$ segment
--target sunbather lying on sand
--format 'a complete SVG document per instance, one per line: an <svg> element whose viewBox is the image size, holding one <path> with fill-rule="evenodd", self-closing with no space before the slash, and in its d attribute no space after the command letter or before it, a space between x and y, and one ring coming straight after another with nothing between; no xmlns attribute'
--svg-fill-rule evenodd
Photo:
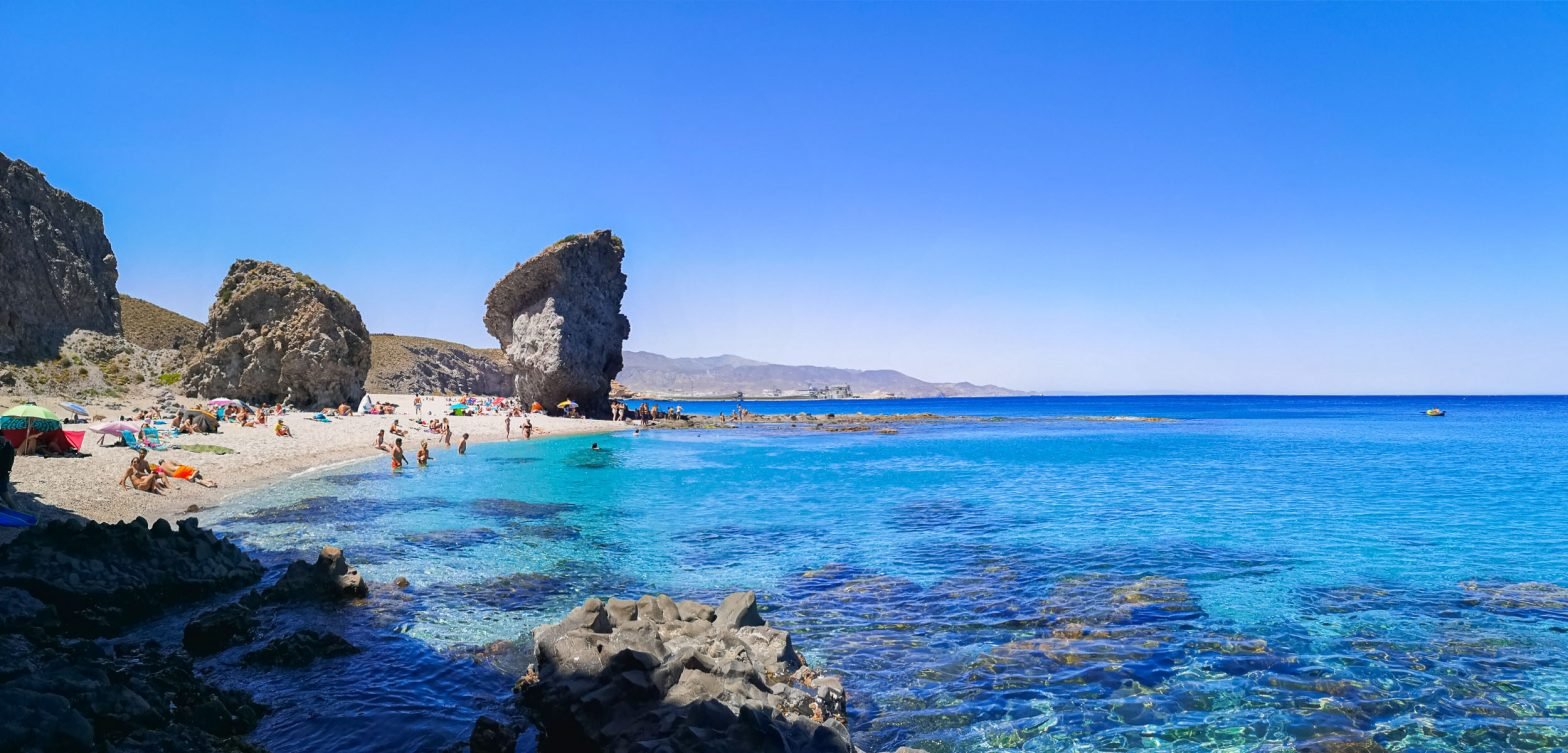
<svg viewBox="0 0 1568 753"><path fill-rule="evenodd" d="M194 467L177 463L166 458L157 466L152 469L156 472L174 478L181 479L210 488L216 488L216 482L202 478L200 472Z"/></svg>

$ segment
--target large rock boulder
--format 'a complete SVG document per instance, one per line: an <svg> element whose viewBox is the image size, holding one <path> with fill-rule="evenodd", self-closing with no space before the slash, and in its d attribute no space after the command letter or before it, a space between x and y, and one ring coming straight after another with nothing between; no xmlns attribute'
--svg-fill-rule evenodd
<svg viewBox="0 0 1568 753"><path fill-rule="evenodd" d="M183 382L188 395L220 396L265 403L283 402L306 408L358 404L371 363L371 338L356 307L340 294L305 275L271 262L239 259L231 267L209 312L209 321L197 344L197 357L188 368Z"/></svg>
<svg viewBox="0 0 1568 753"><path fill-rule="evenodd" d="M117 288L117 261L104 231L102 214L97 209L50 185L36 168L0 153L0 272L0 353L0 357L15 359L55 357L63 338L78 328L119 335L121 328L121 308Z"/></svg>
<svg viewBox="0 0 1568 753"><path fill-rule="evenodd" d="M626 277L621 268L624 252L622 241L606 229L589 234L568 236L512 270L494 286L487 299L485 326L498 339L515 375L515 394L526 401L537 401L552 406L569 398L578 402L584 415L608 418L610 381L622 369L622 343L630 334L630 324L619 308L626 289Z"/></svg>
<svg viewBox="0 0 1568 753"><path fill-rule="evenodd" d="M559 623L534 630L536 666L516 685L519 702L541 731L538 750L604 753L674 749L693 753L773 750L803 753L854 753L845 724L846 698L838 678L818 676L803 660L784 631L768 627L758 613L754 593L732 594L716 609L693 602L675 602L667 596L645 596L635 601L589 599Z"/></svg>

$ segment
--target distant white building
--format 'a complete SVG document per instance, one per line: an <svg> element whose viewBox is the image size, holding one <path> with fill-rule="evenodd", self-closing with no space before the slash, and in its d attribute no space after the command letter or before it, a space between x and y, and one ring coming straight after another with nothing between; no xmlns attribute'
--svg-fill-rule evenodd
<svg viewBox="0 0 1568 753"><path fill-rule="evenodd" d="M838 385L828 385L820 388L812 386L806 387L806 396L812 399L845 399L854 397L849 384L842 384Z"/></svg>

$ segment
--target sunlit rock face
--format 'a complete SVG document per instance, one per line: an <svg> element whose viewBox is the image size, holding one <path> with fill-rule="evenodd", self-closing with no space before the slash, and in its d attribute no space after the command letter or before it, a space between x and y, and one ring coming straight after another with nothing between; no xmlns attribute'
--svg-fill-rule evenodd
<svg viewBox="0 0 1568 753"><path fill-rule="evenodd" d="M121 308L117 288L117 261L105 233L102 214L94 207L49 184L38 169L0 153L0 357L20 359L55 357L64 338L78 328L115 335L121 333Z"/></svg>
<svg viewBox="0 0 1568 753"><path fill-rule="evenodd" d="M371 338L356 307L340 294L305 275L270 261L236 260L221 285L184 381L189 395L232 398L263 403L289 403L302 408L334 407L343 404L355 405L362 395L371 360Z"/></svg>
<svg viewBox="0 0 1568 753"><path fill-rule="evenodd" d="M494 286L487 299L485 326L498 340L515 373L515 394L526 402L536 401L552 407L568 399L577 402L585 416L608 417L611 379L622 369L622 342L629 336L630 324L619 308L626 289L626 277L621 268L624 252L622 241L606 229L589 234L568 236L513 269Z"/></svg>

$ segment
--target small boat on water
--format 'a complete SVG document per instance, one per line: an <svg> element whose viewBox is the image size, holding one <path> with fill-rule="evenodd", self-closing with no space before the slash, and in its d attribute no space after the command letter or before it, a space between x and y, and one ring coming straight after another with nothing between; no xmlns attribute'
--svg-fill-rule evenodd
<svg viewBox="0 0 1568 753"><path fill-rule="evenodd" d="M1440 417L1446 415L1446 411L1439 408L1433 408L1429 409L1425 412L1427 416Z"/></svg>

